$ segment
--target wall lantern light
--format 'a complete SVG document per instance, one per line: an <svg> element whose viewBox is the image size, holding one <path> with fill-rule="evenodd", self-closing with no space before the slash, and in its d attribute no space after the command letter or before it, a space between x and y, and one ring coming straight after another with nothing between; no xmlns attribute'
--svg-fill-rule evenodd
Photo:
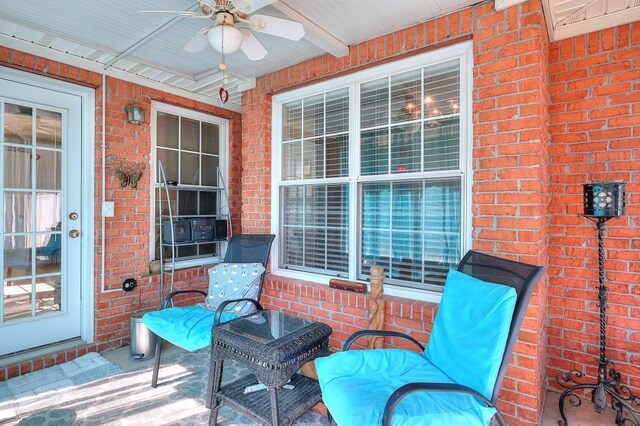
<svg viewBox="0 0 640 426"><path fill-rule="evenodd" d="M145 118L145 110L141 107L137 105L133 104L128 104L130 105L125 106L125 111L127 115L127 122L134 124L144 124Z"/></svg>

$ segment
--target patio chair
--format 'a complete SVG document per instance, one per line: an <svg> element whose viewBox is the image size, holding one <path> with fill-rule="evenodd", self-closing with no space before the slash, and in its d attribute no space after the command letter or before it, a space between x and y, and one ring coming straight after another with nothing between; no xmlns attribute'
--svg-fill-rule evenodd
<svg viewBox="0 0 640 426"><path fill-rule="evenodd" d="M275 235L242 234L235 235L230 239L223 262L209 269L210 280L208 293L198 290L184 290L174 291L164 298L160 310L146 313L142 319L144 323L157 337L151 386L156 388L161 357L162 341L166 340L175 345L192 352L203 348L211 344L211 335L213 326L249 313L254 310L262 310L259 300L270 250ZM189 293L198 293L205 297L203 303L192 306L172 307L174 296Z"/></svg>
<svg viewBox="0 0 640 426"><path fill-rule="evenodd" d="M411 336L395 331L362 330L354 334L345 342L344 351L316 360L316 366L324 402L330 414L339 426L360 425L488 425L494 415L501 425L505 422L495 406L501 386L533 288L544 272L543 267L507 260L469 250L456 269L448 272L441 301L426 350L423 345ZM423 353L402 349L349 350L355 339L371 335L379 335L406 339L416 345Z"/></svg>

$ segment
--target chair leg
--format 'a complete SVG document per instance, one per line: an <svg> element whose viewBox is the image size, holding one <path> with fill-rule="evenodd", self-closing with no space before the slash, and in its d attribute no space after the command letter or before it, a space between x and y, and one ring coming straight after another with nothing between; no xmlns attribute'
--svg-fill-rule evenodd
<svg viewBox="0 0 640 426"><path fill-rule="evenodd" d="M157 387L158 373L160 364L162 344L162 339L159 337L157 337L156 344L154 360L154 364L153 368L151 385L152 389Z"/></svg>

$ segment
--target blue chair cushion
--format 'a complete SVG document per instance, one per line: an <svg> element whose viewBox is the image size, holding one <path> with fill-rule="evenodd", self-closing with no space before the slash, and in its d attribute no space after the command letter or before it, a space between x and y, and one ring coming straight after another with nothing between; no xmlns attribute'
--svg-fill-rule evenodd
<svg viewBox="0 0 640 426"><path fill-rule="evenodd" d="M316 359L315 363L324 402L339 426L381 425L385 405L388 399L395 390L403 385L414 382L450 383L454 382L420 354L402 349L373 349L369 350L351 350ZM495 409L487 407L472 396L456 393L416 392L404 398L396 408L392 420L393 426L442 425L488 425L491 418L495 413Z"/></svg>
<svg viewBox="0 0 640 426"><path fill-rule="evenodd" d="M157 311L145 313L142 319L143 323L154 333L161 338L191 352L201 349L210 345L211 341L211 329L213 325L214 317L214 312L198 306L190 306L186 307L176 307L168 308ZM219 322L226 322L239 316L235 313L224 311Z"/></svg>
<svg viewBox="0 0 640 426"><path fill-rule="evenodd" d="M469 386L490 400L504 353L517 296L514 288L499 284L485 282L452 269L448 274L445 284L442 298L424 356L436 367L449 377L456 383Z"/></svg>

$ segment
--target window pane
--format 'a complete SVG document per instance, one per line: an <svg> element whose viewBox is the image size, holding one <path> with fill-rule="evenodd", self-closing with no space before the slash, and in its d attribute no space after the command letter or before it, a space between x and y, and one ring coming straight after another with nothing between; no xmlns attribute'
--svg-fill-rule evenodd
<svg viewBox="0 0 640 426"><path fill-rule="evenodd" d="M460 260L460 235L461 217L460 206L461 200L459 179L434 181L424 180L405 182L374 183L362 185L362 255L359 278L364 280L371 265L381 265L385 267L389 279L412 283L419 287L425 284L442 284L443 272L454 266Z"/></svg>
<svg viewBox="0 0 640 426"><path fill-rule="evenodd" d="M387 128L382 129L365 131L361 132L361 174L366 175L389 174L389 137Z"/></svg>
<svg viewBox="0 0 640 426"><path fill-rule="evenodd" d="M305 187L301 186L295 186L293 187L286 187L282 189L282 195L281 197L284 209L283 210L283 223L287 225L303 225L303 215L304 197Z"/></svg>
<svg viewBox="0 0 640 426"><path fill-rule="evenodd" d="M201 185L206 186L218 186L218 177L217 172L219 165L219 157L215 156L205 155L201 155L202 167L202 177Z"/></svg>
<svg viewBox="0 0 640 426"><path fill-rule="evenodd" d="M361 128L366 128L388 124L389 120L389 79L385 77L381 79L366 83L361 85Z"/></svg>
<svg viewBox="0 0 640 426"><path fill-rule="evenodd" d="M349 128L349 93L347 88L326 93L326 114L325 133L328 134L347 132Z"/></svg>
<svg viewBox="0 0 640 426"><path fill-rule="evenodd" d="M181 118L181 149L186 150L198 152L200 151L200 122L198 121L186 118Z"/></svg>
<svg viewBox="0 0 640 426"><path fill-rule="evenodd" d="M16 233L31 232L32 228L32 193L20 191L4 191L4 219L4 233Z"/></svg>
<svg viewBox="0 0 640 426"><path fill-rule="evenodd" d="M326 177L344 177L348 176L349 158L349 138L347 134L341 135L327 136L325 140L326 148L325 159L326 157Z"/></svg>
<svg viewBox="0 0 640 426"><path fill-rule="evenodd" d="M290 142L283 144L282 165L282 180L293 180L302 178L302 142L298 141L296 142Z"/></svg>
<svg viewBox="0 0 640 426"><path fill-rule="evenodd" d="M201 191L199 194L199 215L212 215L220 212L217 206L217 193L213 192Z"/></svg>
<svg viewBox="0 0 640 426"><path fill-rule="evenodd" d="M183 151L180 155L180 184L185 185L200 185L200 181L199 176L200 174L199 155L197 154L185 152Z"/></svg>
<svg viewBox="0 0 640 426"><path fill-rule="evenodd" d="M181 190L178 194L178 216L190 216L198 214L198 191L187 191Z"/></svg>
<svg viewBox="0 0 640 426"><path fill-rule="evenodd" d="M420 106L421 92L421 70L415 70L392 76L391 79L391 122L393 123L417 120L421 118L421 110Z"/></svg>
<svg viewBox="0 0 640 426"><path fill-rule="evenodd" d="M179 156L178 151L169 150L163 149L158 148L156 152L158 161L162 163L163 168L167 182L178 182L178 171L179 169L178 164L178 160ZM161 182L161 177L162 176L158 175L158 181Z"/></svg>
<svg viewBox="0 0 640 426"><path fill-rule="evenodd" d="M303 142L304 174L304 178L324 178L324 142L323 138L314 139L306 140Z"/></svg>
<svg viewBox="0 0 640 426"><path fill-rule="evenodd" d="M283 105L282 116L282 140L287 141L302 138L302 100L291 102Z"/></svg>
<svg viewBox="0 0 640 426"><path fill-rule="evenodd" d="M303 99L303 123L304 137L310 137L319 136L324 134L324 94Z"/></svg>
<svg viewBox="0 0 640 426"><path fill-rule="evenodd" d="M178 144L179 140L178 136L179 126L179 119L177 116L161 112L157 112L157 119L156 127L157 133L157 146L160 147L178 148Z"/></svg>
<svg viewBox="0 0 640 426"><path fill-rule="evenodd" d="M421 160L421 123L396 126L391 128L391 173L419 172Z"/></svg>
<svg viewBox="0 0 640 426"><path fill-rule="evenodd" d="M446 120L442 120L437 125L433 125L433 122L427 121L424 131L424 171L447 170L455 170L459 168L459 152L460 136L459 129L460 125L458 116Z"/></svg>
<svg viewBox="0 0 640 426"><path fill-rule="evenodd" d="M219 154L220 134L220 130L218 125L202 122L202 152L209 154Z"/></svg>
<svg viewBox="0 0 640 426"><path fill-rule="evenodd" d="M281 267L309 271L326 272L332 275L346 276L348 269L348 185L311 185L282 188L281 198L283 202L282 243Z"/></svg>
<svg viewBox="0 0 640 426"><path fill-rule="evenodd" d="M424 116L436 118L442 115L456 114L460 112L460 98L459 85L460 81L459 60L454 60L424 68L424 96L423 100L424 108Z"/></svg>

